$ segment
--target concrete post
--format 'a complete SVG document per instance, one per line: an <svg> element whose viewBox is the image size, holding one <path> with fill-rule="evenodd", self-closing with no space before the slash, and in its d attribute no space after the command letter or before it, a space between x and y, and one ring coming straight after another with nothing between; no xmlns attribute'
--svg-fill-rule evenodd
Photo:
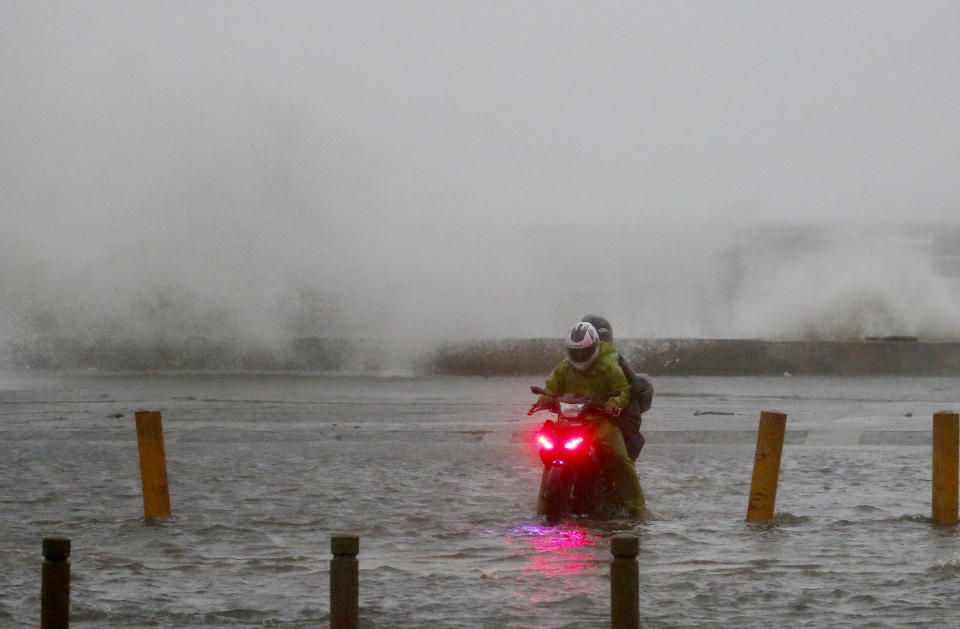
<svg viewBox="0 0 960 629"><path fill-rule="evenodd" d="M958 414L946 410L933 414L933 441L932 464L933 489L932 504L932 521L938 525L954 525L958 523L958 446L960 446L960 433L958 433Z"/></svg>
<svg viewBox="0 0 960 629"><path fill-rule="evenodd" d="M42 566L41 605L41 629L65 629L69 628L70 578L70 566L69 559L71 548L71 542L69 538L57 536L43 538L42 547L42 552L44 559Z"/></svg>
<svg viewBox="0 0 960 629"><path fill-rule="evenodd" d="M359 549L359 538L355 535L339 535L331 538L331 551L333 556L330 566L330 629L357 629L359 620L359 610L358 601L359 587L357 554Z"/></svg>
<svg viewBox="0 0 960 629"><path fill-rule="evenodd" d="M785 434L786 414L770 411L762 411L760 420L747 515L747 521L762 521L772 519L774 512L783 443Z"/></svg>
<svg viewBox="0 0 960 629"><path fill-rule="evenodd" d="M618 534L611 538L611 552L614 558L611 564L611 629L639 629L639 575L637 557L639 550L639 539L636 535L624 534Z"/></svg>
<svg viewBox="0 0 960 629"><path fill-rule="evenodd" d="M162 426L161 413L154 411L137 411L135 415L139 450L144 512L146 518L169 518L171 513Z"/></svg>

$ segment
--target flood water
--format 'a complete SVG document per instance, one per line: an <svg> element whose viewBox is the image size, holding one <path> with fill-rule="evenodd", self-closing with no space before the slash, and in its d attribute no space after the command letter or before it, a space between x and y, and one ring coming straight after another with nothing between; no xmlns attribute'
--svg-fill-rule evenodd
<svg viewBox="0 0 960 629"><path fill-rule="evenodd" d="M655 404L643 421L648 442L637 464L649 511L641 522L572 521L549 527L533 513L541 466L525 437L539 421L525 416L535 378L386 378L301 375L118 375L0 376L0 626L37 626L38 620L42 536L61 533L72 538L72 622L74 627L323 626L328 622L329 538L342 531L360 535L360 624L371 627L596 627L609 624L609 536L621 531L640 536L640 602L644 627L900 626L949 624L960 606L960 535L956 529L931 526L931 415L960 407L960 382L955 378L655 378ZM758 416L763 409L789 413L776 516L771 524L747 525L745 518ZM138 409L162 410L174 518L160 522L143 521L134 415Z"/></svg>

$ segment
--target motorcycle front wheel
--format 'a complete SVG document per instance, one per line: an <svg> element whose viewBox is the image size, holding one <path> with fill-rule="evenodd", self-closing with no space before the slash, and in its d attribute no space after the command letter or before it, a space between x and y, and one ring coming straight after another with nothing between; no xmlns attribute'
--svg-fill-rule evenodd
<svg viewBox="0 0 960 629"><path fill-rule="evenodd" d="M548 522L556 522L568 511L571 498L572 482L572 475L568 469L555 467L549 471L544 496L544 512Z"/></svg>

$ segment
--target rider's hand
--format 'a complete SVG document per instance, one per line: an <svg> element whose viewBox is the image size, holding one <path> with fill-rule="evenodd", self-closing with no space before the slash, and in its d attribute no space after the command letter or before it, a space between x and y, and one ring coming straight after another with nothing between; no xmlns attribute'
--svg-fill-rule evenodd
<svg viewBox="0 0 960 629"><path fill-rule="evenodd" d="M617 417L621 414L622 410L618 403L611 399L604 402L603 407L605 413L613 417Z"/></svg>

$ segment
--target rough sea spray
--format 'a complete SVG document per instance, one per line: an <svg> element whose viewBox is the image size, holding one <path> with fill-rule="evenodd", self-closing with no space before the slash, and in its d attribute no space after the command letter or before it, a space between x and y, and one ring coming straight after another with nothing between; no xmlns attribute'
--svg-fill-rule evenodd
<svg viewBox="0 0 960 629"><path fill-rule="evenodd" d="M733 335L812 340L857 340L873 336L915 336L928 340L960 340L960 274L951 269L938 269L933 244L942 230L932 226L908 229L888 225L881 229L859 226L818 226L753 234L753 240L738 248L735 278L732 282Z"/></svg>
<svg viewBox="0 0 960 629"><path fill-rule="evenodd" d="M401 367L439 341L464 338L557 337L586 311L603 312L623 337L758 337L844 338L889 333L956 339L957 289L950 273L930 271L927 252L898 244L861 247L855 260L846 259L845 248L818 243L840 223L855 232L878 222L955 223L957 89L943 80L958 52L953 8L878 12L866 23L858 11L833 11L827 23L818 9L770 6L744 12L664 5L596 9L574 3L523 3L508 11L479 4L447 7L229 3L165 9L105 2L46 11L11 2L0 7L4 193L0 203L0 356L7 365L56 366L60 355L82 356L71 367L153 352L135 365L177 365L177 352L235 356L224 363L254 370L258 364L300 364L301 350L318 339L362 339L380 343L389 359L359 361ZM752 233L758 224L787 235L798 225L811 225L813 251L786 243L775 252Z"/></svg>

